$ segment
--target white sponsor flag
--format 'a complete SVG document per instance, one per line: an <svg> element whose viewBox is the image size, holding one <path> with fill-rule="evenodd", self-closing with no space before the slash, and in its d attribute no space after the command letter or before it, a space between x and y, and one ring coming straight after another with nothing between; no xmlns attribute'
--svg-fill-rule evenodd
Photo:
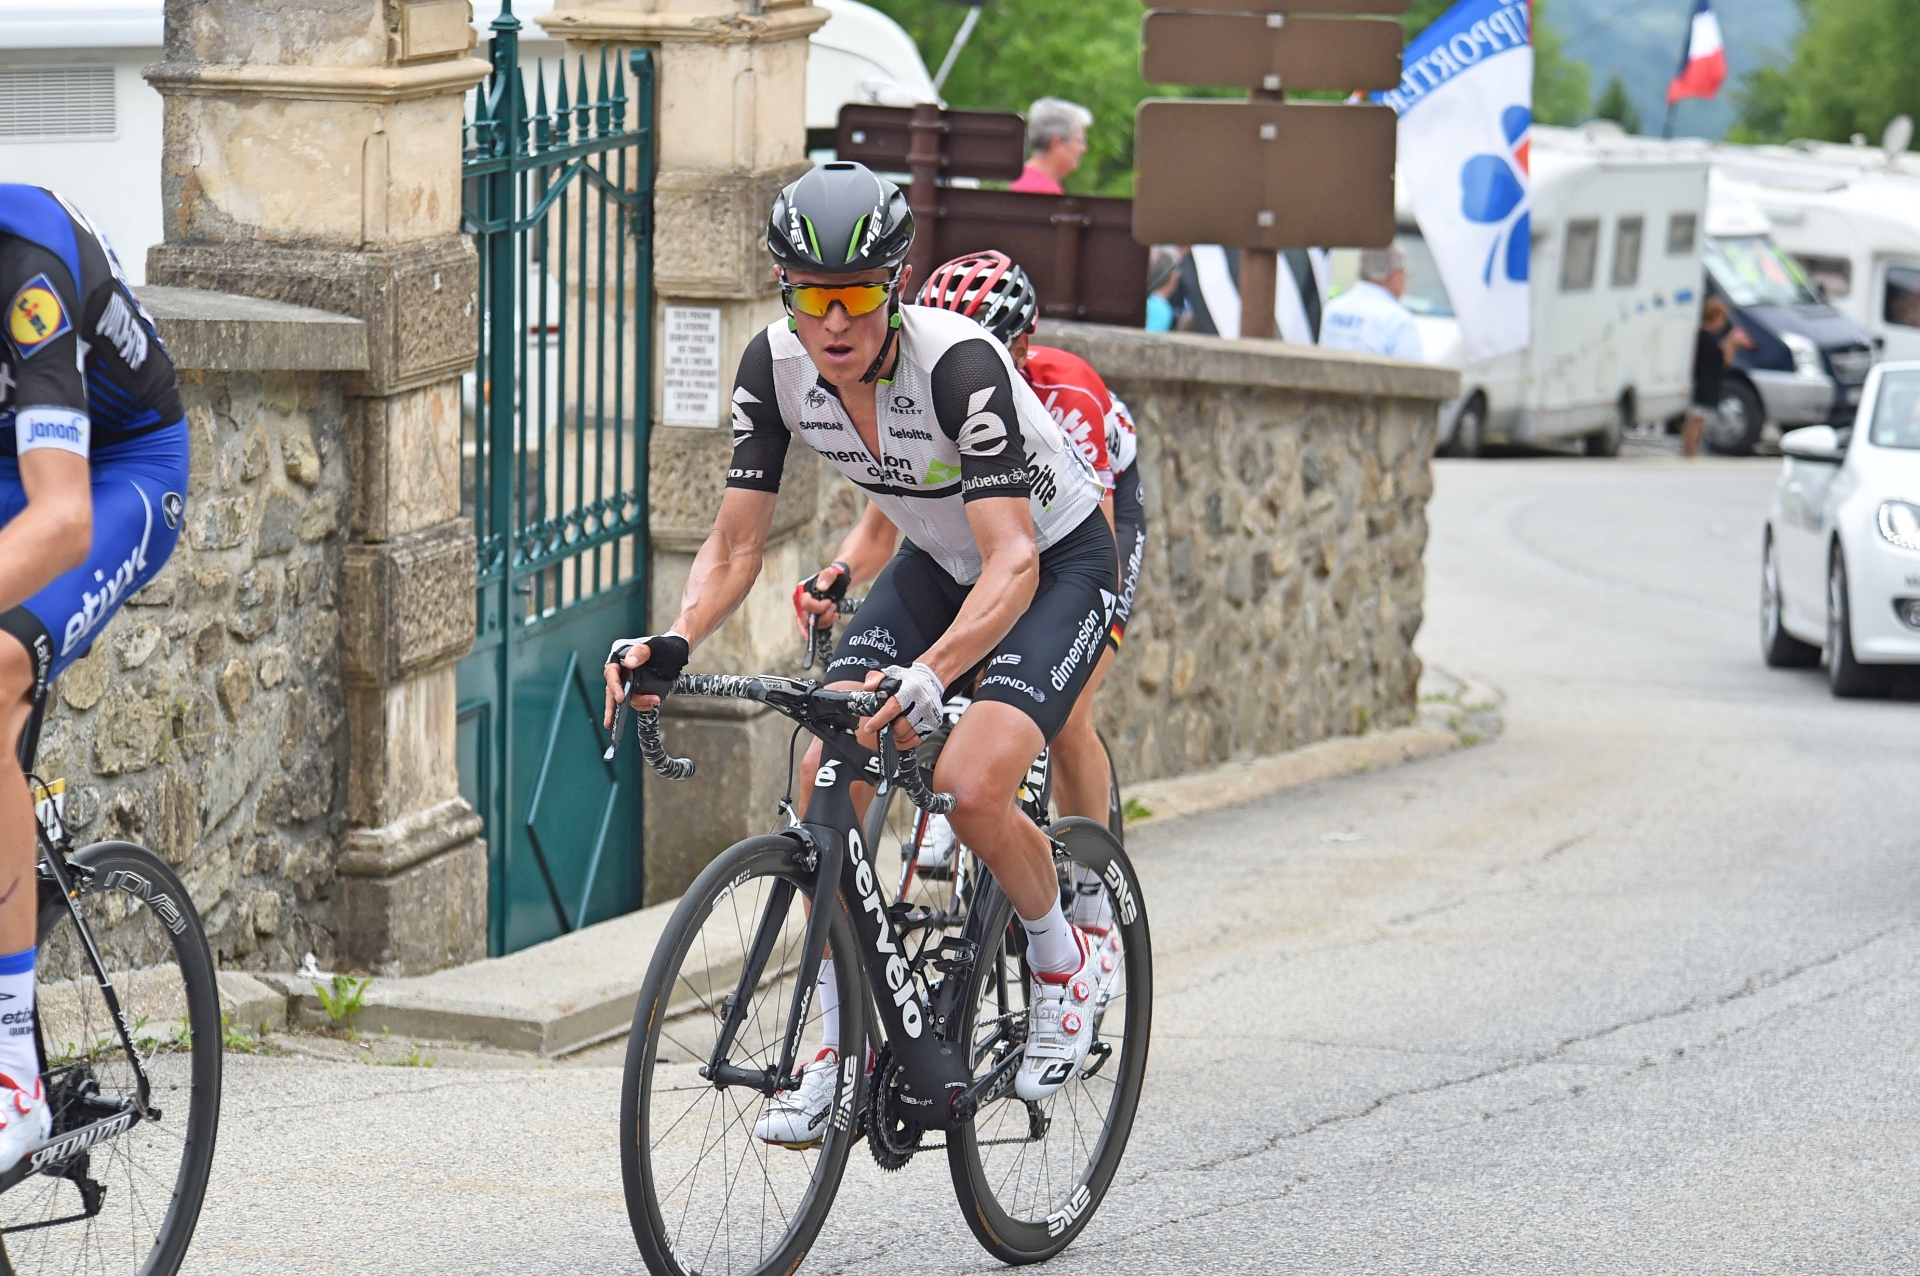
<svg viewBox="0 0 1920 1276"><path fill-rule="evenodd" d="M1404 51L1402 84L1380 97L1398 113L1398 162L1422 233L1435 259L1462 332L1468 358L1477 362L1530 345L1528 148L1533 71L1528 0L1463 0L1434 22Z"/></svg>

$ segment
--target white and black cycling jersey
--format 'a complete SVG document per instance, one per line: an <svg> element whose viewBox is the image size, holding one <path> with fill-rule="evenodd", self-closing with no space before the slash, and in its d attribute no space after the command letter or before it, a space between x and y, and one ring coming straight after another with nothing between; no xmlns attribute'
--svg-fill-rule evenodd
<svg viewBox="0 0 1920 1276"><path fill-rule="evenodd" d="M833 387L824 381L798 338L782 319L754 338L742 357L732 403L734 450L727 486L778 492L789 440L796 435L862 488L908 538L962 585L977 581L983 564L963 504L984 497L1028 497L1038 549L1045 550L1074 530L1099 504L1104 488L1083 456L1015 370L1008 353L972 320L947 310L903 305L893 379L879 383L876 396L879 455L869 453Z"/></svg>

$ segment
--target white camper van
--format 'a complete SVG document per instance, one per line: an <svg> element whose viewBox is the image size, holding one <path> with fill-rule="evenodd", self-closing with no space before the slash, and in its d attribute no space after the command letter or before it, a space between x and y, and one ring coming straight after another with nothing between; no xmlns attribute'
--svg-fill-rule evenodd
<svg viewBox="0 0 1920 1276"><path fill-rule="evenodd" d="M162 238L161 184L162 102L141 71L162 58L164 0L0 0L0 179L49 186L68 196L102 227L136 284L143 282L147 248ZM856 0L815 0L832 15L810 38L805 126L812 146L822 134L829 139L841 104L851 102L904 105L935 99L930 76L911 38L890 17ZM522 24L522 66L544 60L550 68L566 51L565 41L550 38L537 20L555 0L514 0L514 12ZM489 27L500 11L500 0L472 0L472 20L484 58Z"/></svg>
<svg viewBox="0 0 1920 1276"><path fill-rule="evenodd" d="M1745 147L1722 144L1714 148L1714 187L1757 206L1766 216L1773 240L1794 257L1827 301L1872 336L1880 357L1890 360L1920 360L1920 169L1915 156L1873 148L1810 143L1784 147Z"/></svg>
<svg viewBox="0 0 1920 1276"><path fill-rule="evenodd" d="M1704 146L1630 137L1605 123L1572 130L1535 126L1530 143L1532 249L1530 267L1533 342L1529 350L1470 364L1446 292L1401 190L1399 242L1409 256L1409 286L1404 300L1420 326L1426 361L1461 369L1463 393L1442 411L1441 443L1451 454L1475 454L1484 442L1555 443L1579 440L1590 455L1614 455L1626 429L1682 414L1690 394L1691 360L1700 302L1708 162ZM1334 284L1349 284L1357 272L1357 252L1336 253Z"/></svg>

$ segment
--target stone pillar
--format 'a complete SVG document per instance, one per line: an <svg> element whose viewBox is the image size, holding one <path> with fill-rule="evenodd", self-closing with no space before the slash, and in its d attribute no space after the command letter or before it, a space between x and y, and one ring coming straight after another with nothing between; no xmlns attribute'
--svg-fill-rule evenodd
<svg viewBox="0 0 1920 1276"><path fill-rule="evenodd" d="M827 10L801 0L563 0L537 21L595 64L599 45L648 45L657 50L659 143L655 212L656 361L650 483L652 554L651 616L657 628L670 623L692 561L717 509L731 446L728 398L737 361L749 339L782 313L773 268L763 243L768 212L778 189L806 171L804 108L807 37L828 19ZM740 704L669 701L667 734L675 749L701 759L700 788L646 779L646 881L648 903L677 895L713 854L737 839L774 827L791 724ZM820 478L810 453L793 450L761 582L744 608L695 656L694 669L737 671L794 671L798 644L788 601L793 582L838 538L822 529ZM696 421L663 396L664 357L674 338L669 310L683 307L718 315L720 392Z"/></svg>
<svg viewBox="0 0 1920 1276"><path fill-rule="evenodd" d="M389 974L413 973L485 956L487 859L478 817L459 796L455 748L455 663L473 640L475 546L470 521L461 517L461 377L475 358L477 269L471 242L460 233L462 97L488 70L474 55L468 0L167 0L165 58L147 76L165 98L163 178L166 240L148 255L149 281L282 300L358 317L367 324L369 368L350 390L351 531L340 582L340 650L350 741L336 897L341 962Z"/></svg>

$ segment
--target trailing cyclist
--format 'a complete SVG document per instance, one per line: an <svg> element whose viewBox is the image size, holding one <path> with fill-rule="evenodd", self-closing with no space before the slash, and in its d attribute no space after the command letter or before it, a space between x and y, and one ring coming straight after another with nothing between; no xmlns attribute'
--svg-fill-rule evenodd
<svg viewBox="0 0 1920 1276"><path fill-rule="evenodd" d="M1037 753L1060 731L1099 657L1112 621L1117 566L1099 479L1015 370L1005 348L960 315L901 303L914 222L903 193L859 164L840 162L814 169L783 190L774 204L767 234L788 315L754 338L742 358L733 395L734 452L718 517L694 563L675 623L667 632L616 647L607 669L609 726L628 671L644 669L653 685L669 685L691 653L743 601L759 573L789 444L796 435L848 477L908 538L879 575L827 670L830 686L875 688L888 676L901 688L861 729L871 748L883 728L908 748L940 726L946 690L979 679L973 707L952 733L934 774L937 787L955 795L954 827L992 871L1027 932L1031 1009L1015 1090L1022 1099L1044 1099L1072 1077L1092 1045L1094 991L1087 940L1064 916L1047 836L1015 805L1017 791ZM797 1147L819 1141L841 1048L829 1013L826 1044L797 1091L775 1096L757 1128L760 1138ZM658 704L658 697L635 694L639 709ZM804 773L816 773L817 743Z"/></svg>
<svg viewBox="0 0 1920 1276"><path fill-rule="evenodd" d="M148 314L133 295L108 244L80 212L58 196L37 187L0 184L0 295L6 306L0 343L0 632L0 780L0 1028L0 1171L12 1166L50 1131L33 1025L37 892L34 812L18 757L23 732L53 677L85 653L118 607L162 569L178 538L188 481L188 435L174 368Z"/></svg>

